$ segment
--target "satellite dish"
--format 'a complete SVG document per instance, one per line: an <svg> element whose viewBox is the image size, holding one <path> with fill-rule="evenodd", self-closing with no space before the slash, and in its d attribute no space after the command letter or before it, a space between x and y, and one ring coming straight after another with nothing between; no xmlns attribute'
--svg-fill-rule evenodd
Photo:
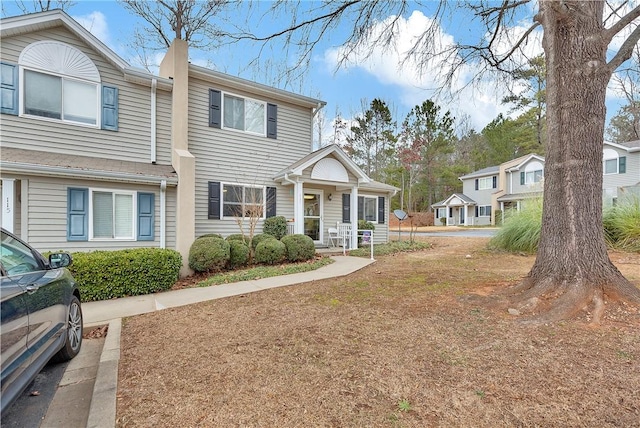
<svg viewBox="0 0 640 428"><path fill-rule="evenodd" d="M393 212L396 217L401 221L405 220L407 217L407 213L400 209L397 209Z"/></svg>

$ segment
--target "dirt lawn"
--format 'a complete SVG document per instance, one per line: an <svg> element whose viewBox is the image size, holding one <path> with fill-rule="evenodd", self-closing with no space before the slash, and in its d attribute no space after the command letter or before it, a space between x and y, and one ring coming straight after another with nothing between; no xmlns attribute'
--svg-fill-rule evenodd
<svg viewBox="0 0 640 428"><path fill-rule="evenodd" d="M522 427L640 427L640 313L636 308L620 307L612 308L601 327L588 327L588 316L576 321L538 327L524 326L512 315L465 297L471 294L485 294L514 284L529 271L535 257L485 252L485 238L429 238L435 246L429 250L379 258L375 264L347 277L313 282L147 314L125 320L122 331L117 403L117 425L121 427ZM611 252L611 259L634 284L640 286L640 254Z"/></svg>

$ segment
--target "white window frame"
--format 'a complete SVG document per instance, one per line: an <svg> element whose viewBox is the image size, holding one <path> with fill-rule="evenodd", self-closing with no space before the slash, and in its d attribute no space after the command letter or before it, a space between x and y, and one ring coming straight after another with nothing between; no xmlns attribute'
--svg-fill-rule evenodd
<svg viewBox="0 0 640 428"><path fill-rule="evenodd" d="M536 169L538 170L529 171L525 171L525 185L535 184L541 182L543 178L543 170L541 169Z"/></svg>
<svg viewBox="0 0 640 428"><path fill-rule="evenodd" d="M603 149L603 175L612 175L619 174L619 160L620 156L617 151L610 149ZM606 172L606 166L608 162L615 162L615 172Z"/></svg>
<svg viewBox="0 0 640 428"><path fill-rule="evenodd" d="M89 208L88 212L89 218L89 241L136 241L137 233L136 226L137 228L137 218L138 214L137 207L137 191L129 191L117 189L89 188ZM114 237L110 238L94 237L94 221L93 223L94 215L93 192L106 193L112 193L112 196L119 195L126 195L132 197L132 237ZM115 225L115 215L114 217L114 227Z"/></svg>
<svg viewBox="0 0 640 428"><path fill-rule="evenodd" d="M486 205L482 206L478 206L478 217L490 217L491 215L491 205ZM488 210L488 214L487 212Z"/></svg>
<svg viewBox="0 0 640 428"><path fill-rule="evenodd" d="M448 211L447 207L439 207L441 208L437 208L437 218L446 218L448 213L447 211Z"/></svg>
<svg viewBox="0 0 640 428"><path fill-rule="evenodd" d="M30 67L20 66L19 93L19 106L20 116L41 120L60 123L64 123L93 128L100 128L101 124L101 116L100 111L102 103L101 96L101 84L93 81L80 79L53 72L40 70ZM25 113L27 91L25 85L25 71L33 72L44 75L58 77L61 81L61 87L63 88L61 96L61 117L60 119ZM95 123L89 123L70 120L64 118L64 81L73 81L88 85L94 86L96 94L95 119Z"/></svg>
<svg viewBox="0 0 640 428"><path fill-rule="evenodd" d="M360 194L359 196L364 198L363 202L364 206L362 211L365 218L358 218L358 220L361 220L369 222L376 224L378 223L378 197L376 196L368 195L364 195ZM369 199L373 199L375 204L375 219L371 220L367 220L366 217L366 213L365 209L366 205L366 200Z"/></svg>
<svg viewBox="0 0 640 428"><path fill-rule="evenodd" d="M255 99L232 93L226 92L222 92L221 105L221 125L222 129L226 129L250 134L252 135L263 136L263 137L267 135L267 102ZM244 125L243 129L234 128L225 126L225 99L227 96L242 99L244 107ZM263 105L263 129L261 133L254 132L246 129L247 127L246 119L247 117L247 101Z"/></svg>
<svg viewBox="0 0 640 428"><path fill-rule="evenodd" d="M489 177L486 177L478 178L478 190L484 190L493 189L493 176Z"/></svg>
<svg viewBox="0 0 640 428"><path fill-rule="evenodd" d="M236 219L240 217L234 216L225 215L225 187L227 186L242 187L242 200L241 205L243 214L247 212L244 205L247 205L245 188L262 189L262 215L258 218L262 219L266 219L266 186L254 185L243 184L239 183L221 182L221 187L220 191L221 195L220 200L220 208L221 212L220 219ZM244 219L251 218L249 217L241 217Z"/></svg>

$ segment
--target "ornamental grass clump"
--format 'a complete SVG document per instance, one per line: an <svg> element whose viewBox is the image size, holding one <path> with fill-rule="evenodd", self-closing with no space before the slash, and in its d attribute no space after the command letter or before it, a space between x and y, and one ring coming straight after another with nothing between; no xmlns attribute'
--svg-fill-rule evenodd
<svg viewBox="0 0 640 428"><path fill-rule="evenodd" d="M542 209L543 203L541 197L524 202L521 211L515 211L505 212L505 221L501 228L488 244L490 248L516 252L534 253L537 249L540 236L542 221Z"/></svg>
<svg viewBox="0 0 640 428"><path fill-rule="evenodd" d="M281 242L285 244L287 252L287 259L292 262L305 261L314 258L315 254L315 246L312 238L302 234L297 234L293 235L287 235L281 238Z"/></svg>
<svg viewBox="0 0 640 428"><path fill-rule="evenodd" d="M622 199L617 205L606 208L603 214L603 222L605 237L609 246L615 248L627 251L640 252L640 197L635 196Z"/></svg>
<svg viewBox="0 0 640 428"><path fill-rule="evenodd" d="M284 243L272 237L271 239L265 239L256 246L254 258L255 263L271 265L280 263L286 260L287 249Z"/></svg>
<svg viewBox="0 0 640 428"><path fill-rule="evenodd" d="M201 237L195 240L190 249L189 254L189 267L197 272L217 272L222 270L226 267L230 257L230 246L228 242L220 238L211 236L209 237Z"/></svg>

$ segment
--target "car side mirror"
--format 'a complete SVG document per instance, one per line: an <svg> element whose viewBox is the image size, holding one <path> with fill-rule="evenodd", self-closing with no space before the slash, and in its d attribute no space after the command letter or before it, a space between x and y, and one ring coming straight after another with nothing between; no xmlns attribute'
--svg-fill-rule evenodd
<svg viewBox="0 0 640 428"><path fill-rule="evenodd" d="M49 255L49 264L52 269L61 268L66 267L72 264L72 256L68 253L53 253Z"/></svg>

